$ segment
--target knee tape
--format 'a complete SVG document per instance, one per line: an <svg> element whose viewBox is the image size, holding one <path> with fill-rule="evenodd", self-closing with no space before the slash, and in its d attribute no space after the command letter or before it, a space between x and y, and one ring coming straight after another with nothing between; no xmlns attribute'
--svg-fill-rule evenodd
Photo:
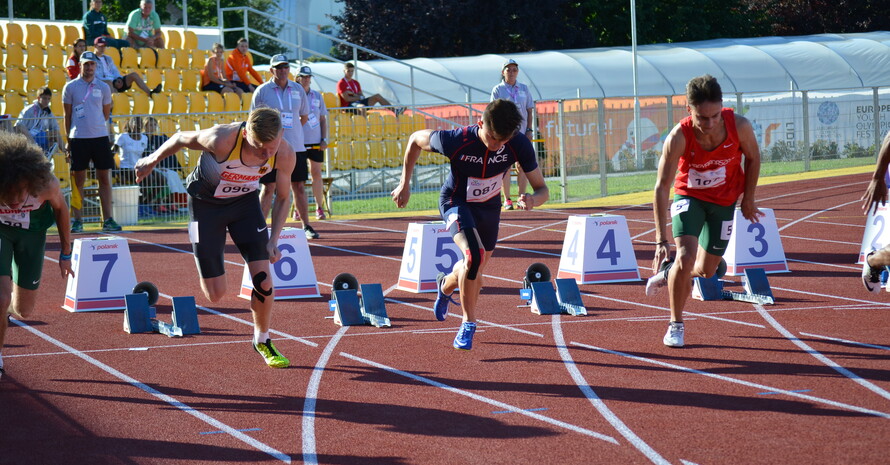
<svg viewBox="0 0 890 465"><path fill-rule="evenodd" d="M478 243L474 230L467 231L466 236L469 248L465 252L466 257L465 260L468 272L467 273L467 278L474 281L477 277L478 271L484 259L484 250Z"/></svg>
<svg viewBox="0 0 890 465"><path fill-rule="evenodd" d="M261 303L265 303L265 298L272 295L273 291L272 285L268 290L263 289L261 285L268 275L262 271L253 276L252 280L254 288L253 287L252 296L254 297Z"/></svg>

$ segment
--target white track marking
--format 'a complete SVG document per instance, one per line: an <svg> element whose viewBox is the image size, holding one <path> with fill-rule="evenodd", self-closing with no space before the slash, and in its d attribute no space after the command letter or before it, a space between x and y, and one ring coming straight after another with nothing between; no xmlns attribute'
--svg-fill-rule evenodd
<svg viewBox="0 0 890 465"><path fill-rule="evenodd" d="M637 435L613 412L607 407L605 403L595 392L580 372L567 348L560 325L561 315L553 315L551 319L554 338L554 342L566 368L572 378L581 391L597 411L626 439L652 462L658 464L671 464L666 460Z"/></svg>
<svg viewBox="0 0 890 465"><path fill-rule="evenodd" d="M208 424L217 430L223 431L246 444L271 456L276 459L285 463L291 463L291 457L275 449L212 417L193 408L171 396L165 394L74 348L18 320L11 320L17 325L25 329L44 340L76 356L115 377L200 420Z"/></svg>
<svg viewBox="0 0 890 465"><path fill-rule="evenodd" d="M854 341L838 338L826 336L809 333L801 332L800 334L804 336L818 338L836 342L839 342L847 344L883 350L890 351L890 347L880 345L865 343Z"/></svg>
<svg viewBox="0 0 890 465"><path fill-rule="evenodd" d="M812 213L790 222L778 228L780 232L785 229L791 226L804 221L812 217L826 212L832 210L860 202L860 200L856 200L847 202Z"/></svg>
<svg viewBox="0 0 890 465"><path fill-rule="evenodd" d="M315 425L317 398L321 379L325 368L335 347L348 329L348 326L342 326L331 339L316 363L307 386L302 415L302 449L303 463L311 465L317 465L318 461L316 444Z"/></svg>
<svg viewBox="0 0 890 465"><path fill-rule="evenodd" d="M351 360L364 364L435 387L497 407L498 409L520 414L536 420L544 422L557 427L605 441L612 444L619 445L618 441L610 436L606 435L575 425L558 420L508 404L436 381L431 379L352 355L341 351L340 355Z"/></svg>
<svg viewBox="0 0 890 465"><path fill-rule="evenodd" d="M753 305L760 314L772 327L805 352L824 364L829 367L858 384L886 399L890 400L890 393L833 361L819 352L813 349L807 344L798 338L792 333L785 328L758 304Z"/></svg>
<svg viewBox="0 0 890 465"><path fill-rule="evenodd" d="M801 240L817 242L821 242L838 244L858 246L862 244L858 242L840 241L827 239L812 238L796 236L784 235L783 234L782 238L794 239Z"/></svg>
<svg viewBox="0 0 890 465"><path fill-rule="evenodd" d="M631 354L613 350L598 347L578 342L573 342L570 344L589 349L624 357L646 363L665 367L681 371L700 375L733 383L755 388L760 391L765 391L774 392L806 400L811 402L823 404L843 409L880 417L890 419L890 413L882 412L813 396L734 378L701 370L689 368L674 364Z"/></svg>

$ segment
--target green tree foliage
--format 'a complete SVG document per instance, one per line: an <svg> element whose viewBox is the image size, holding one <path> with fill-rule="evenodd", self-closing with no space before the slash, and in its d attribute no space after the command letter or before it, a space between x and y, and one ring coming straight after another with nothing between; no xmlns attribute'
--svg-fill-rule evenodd
<svg viewBox="0 0 890 465"><path fill-rule="evenodd" d="M761 20L771 35L796 35L826 33L844 33L861 32L890 29L890 1L886 0L750 0L752 9L760 14Z"/></svg>
<svg viewBox="0 0 890 465"><path fill-rule="evenodd" d="M14 18L46 19L50 17L48 0L13 0ZM117 1L107 1L103 2L102 12L107 16L109 23L125 23L130 12L139 7L140 0L121 0ZM81 21L85 12L82 2L78 0L57 0L55 3L57 20ZM155 0L156 9L163 24L170 16L167 10L168 4L180 5L177 0ZM0 16L8 17L8 2L0 2ZM89 0L86 7L89 8Z"/></svg>

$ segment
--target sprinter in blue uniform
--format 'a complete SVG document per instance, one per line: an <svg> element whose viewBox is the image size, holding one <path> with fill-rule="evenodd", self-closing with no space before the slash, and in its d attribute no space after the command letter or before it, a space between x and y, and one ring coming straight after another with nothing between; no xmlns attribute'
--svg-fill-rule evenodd
<svg viewBox="0 0 890 465"><path fill-rule="evenodd" d="M438 296L435 305L435 315L441 321L445 319L451 294L456 288L460 288L460 302L463 312L463 322L454 341L454 348L470 351L477 320L477 302L482 286L482 272L489 262L498 237L501 203L500 196L501 188L512 165L518 161L534 190L534 194L524 194L519 197L519 209L530 210L549 200L549 192L537 163L533 146L527 137L519 132L522 117L514 102L502 99L489 102L478 125L443 131L421 130L412 134L407 144L400 183L392 193L393 200L399 208L405 208L410 198L410 181L421 150L440 153L450 158L451 171L440 193L440 212L455 242L466 255L449 274L440 273L437 279Z"/></svg>

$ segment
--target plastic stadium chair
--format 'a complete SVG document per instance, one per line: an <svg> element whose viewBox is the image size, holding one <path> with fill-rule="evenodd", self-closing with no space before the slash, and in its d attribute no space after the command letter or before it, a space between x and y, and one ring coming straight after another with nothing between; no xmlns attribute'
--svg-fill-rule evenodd
<svg viewBox="0 0 890 465"><path fill-rule="evenodd" d="M378 112L369 112L366 117L367 125L367 139L373 141L378 141L383 139L384 124L382 115Z"/></svg>
<svg viewBox="0 0 890 465"><path fill-rule="evenodd" d="M182 92L171 92L170 97L171 100L170 111L171 114L180 114L184 115L188 114L188 109L189 103L187 94Z"/></svg>
<svg viewBox="0 0 890 465"><path fill-rule="evenodd" d="M133 102L132 115L145 115L150 113L150 99L144 92L138 91L131 94Z"/></svg>
<svg viewBox="0 0 890 465"><path fill-rule="evenodd" d="M14 93L21 96L25 95L25 73L21 68L11 67L13 68L8 67L5 74L6 80L4 84L4 91L7 93Z"/></svg>
<svg viewBox="0 0 890 465"><path fill-rule="evenodd" d="M353 140L360 141L364 141L368 140L368 125L367 118L362 115L357 114L352 116L352 122Z"/></svg>
<svg viewBox="0 0 890 465"><path fill-rule="evenodd" d="M111 58L115 65L120 68L121 60L121 54L120 50L114 47L106 47L105 54ZM67 55L70 56L70 53Z"/></svg>
<svg viewBox="0 0 890 465"><path fill-rule="evenodd" d="M332 128L338 144L343 143L348 143L354 139L354 133L352 119L352 115L348 113L342 113L335 116Z"/></svg>
<svg viewBox="0 0 890 465"><path fill-rule="evenodd" d="M207 112L212 113L220 113L225 111L225 104L223 98L219 93L211 91L203 92L207 100Z"/></svg>
<svg viewBox="0 0 890 465"><path fill-rule="evenodd" d="M4 97L4 105L3 114L8 114L14 117L18 117L23 109L25 105L24 99L17 93L7 93Z"/></svg>
<svg viewBox="0 0 890 465"><path fill-rule="evenodd" d="M136 49L129 47L125 47L120 50L121 58L119 65L120 70L122 74L126 74L127 72L137 70L139 67L138 53Z"/></svg>
<svg viewBox="0 0 890 465"><path fill-rule="evenodd" d="M32 92L37 90L47 85L48 81L47 76L45 72L39 68L33 67L29 67L27 73L27 82L26 91Z"/></svg>
<svg viewBox="0 0 890 465"><path fill-rule="evenodd" d="M72 45L77 39L81 37L82 33L79 27L69 24L63 25L63 44L66 46Z"/></svg>
<svg viewBox="0 0 890 465"><path fill-rule="evenodd" d="M242 103L241 107L242 111L249 111L251 106L252 102L253 93L248 92L244 92L241 96Z"/></svg>
<svg viewBox="0 0 890 465"><path fill-rule="evenodd" d="M62 32L59 25L53 24L44 24L44 30L43 45L47 47L51 45L61 46L65 44L62 39Z"/></svg>
<svg viewBox="0 0 890 465"><path fill-rule="evenodd" d="M197 36L195 32L190 30L188 31L184 31L183 40L183 48L189 50L193 50L198 49L198 40Z"/></svg>
<svg viewBox="0 0 890 465"><path fill-rule="evenodd" d="M199 71L193 70L183 70L181 76L181 91L200 91L200 86L201 80Z"/></svg>
<svg viewBox="0 0 890 465"><path fill-rule="evenodd" d="M352 169L367 169L370 165L370 152L368 143L365 141L354 141L351 143L352 147Z"/></svg>
<svg viewBox="0 0 890 465"><path fill-rule="evenodd" d="M43 35L43 30L38 24L32 23L27 23L25 26L25 34L24 43L28 45L39 45L42 49L44 40Z"/></svg>
<svg viewBox="0 0 890 465"><path fill-rule="evenodd" d="M44 61L45 57L44 51L41 44L27 44L27 56L25 66L30 69L33 68L37 68L44 71Z"/></svg>
<svg viewBox="0 0 890 465"><path fill-rule="evenodd" d="M178 30L170 28L162 29L165 39L165 48L169 50L174 50L182 48L182 36Z"/></svg>
<svg viewBox="0 0 890 465"><path fill-rule="evenodd" d="M65 50L60 44L48 44L46 47L46 52L44 64L44 68L60 67L60 68L65 66L66 62Z"/></svg>
<svg viewBox="0 0 890 465"><path fill-rule="evenodd" d="M224 97L224 112L237 112L241 111L242 105L241 97L233 92L229 92L221 95Z"/></svg>
<svg viewBox="0 0 890 465"><path fill-rule="evenodd" d="M156 68L157 58L155 51L150 48L146 47L139 49L139 66L141 69L145 69Z"/></svg>
<svg viewBox="0 0 890 465"><path fill-rule="evenodd" d="M60 67L51 67L47 69L48 79L48 84L51 89L56 93L61 93L64 86L67 82L67 73L65 69Z"/></svg>
<svg viewBox="0 0 890 465"><path fill-rule="evenodd" d="M383 141L384 147L384 152L385 166L390 167L402 167L404 156L400 141L393 139L388 139Z"/></svg>
<svg viewBox="0 0 890 465"><path fill-rule="evenodd" d="M207 106L206 99L203 92L192 91L188 92L189 106L189 112L192 116L199 114L207 112Z"/></svg>
<svg viewBox="0 0 890 465"><path fill-rule="evenodd" d="M169 95L165 92L158 92L160 93L153 94L151 98L152 103L151 108L151 113L155 115L162 114L170 114L170 102Z"/></svg>
<svg viewBox="0 0 890 465"><path fill-rule="evenodd" d="M24 32L20 24L16 22L3 22L4 35L6 44L24 44Z"/></svg>
<svg viewBox="0 0 890 465"><path fill-rule="evenodd" d="M173 67L173 50L169 49L159 49L156 50L158 54L156 63L155 67L162 69L168 69Z"/></svg>
<svg viewBox="0 0 890 465"><path fill-rule="evenodd" d="M181 70L190 69L190 58L189 51L184 49L172 49L174 56L174 67Z"/></svg>
<svg viewBox="0 0 890 465"><path fill-rule="evenodd" d="M322 94L325 104L326 108L329 110L340 107L339 98L336 93L328 92L323 92Z"/></svg>
<svg viewBox="0 0 890 465"><path fill-rule="evenodd" d="M337 146L333 149L332 154L331 166L336 170L347 171L352 168L352 144L348 142L338 142Z"/></svg>
<svg viewBox="0 0 890 465"><path fill-rule="evenodd" d="M131 114L131 103L130 99L126 93L122 93L112 92L112 113L116 115L127 115Z"/></svg>
<svg viewBox="0 0 890 465"><path fill-rule="evenodd" d="M63 116L63 104L62 100L61 91L57 91L53 89L54 91L51 100L50 107L53 111L56 116ZM65 137L64 134L61 136Z"/></svg>
<svg viewBox="0 0 890 465"><path fill-rule="evenodd" d="M171 68L163 69L163 77L164 89L170 91L179 91L181 87L181 74L180 70Z"/></svg>
<svg viewBox="0 0 890 465"><path fill-rule="evenodd" d="M382 140L373 140L368 142L369 152L368 162L370 167L377 169L384 167L386 162L384 152L384 145Z"/></svg>
<svg viewBox="0 0 890 465"><path fill-rule="evenodd" d="M4 64L6 69L12 67L25 68L25 55L24 50L20 44L7 44L5 55Z"/></svg>
<svg viewBox="0 0 890 465"><path fill-rule="evenodd" d="M399 136L399 125L397 117L391 114L387 113L382 115L383 121L383 140L396 140Z"/></svg>

